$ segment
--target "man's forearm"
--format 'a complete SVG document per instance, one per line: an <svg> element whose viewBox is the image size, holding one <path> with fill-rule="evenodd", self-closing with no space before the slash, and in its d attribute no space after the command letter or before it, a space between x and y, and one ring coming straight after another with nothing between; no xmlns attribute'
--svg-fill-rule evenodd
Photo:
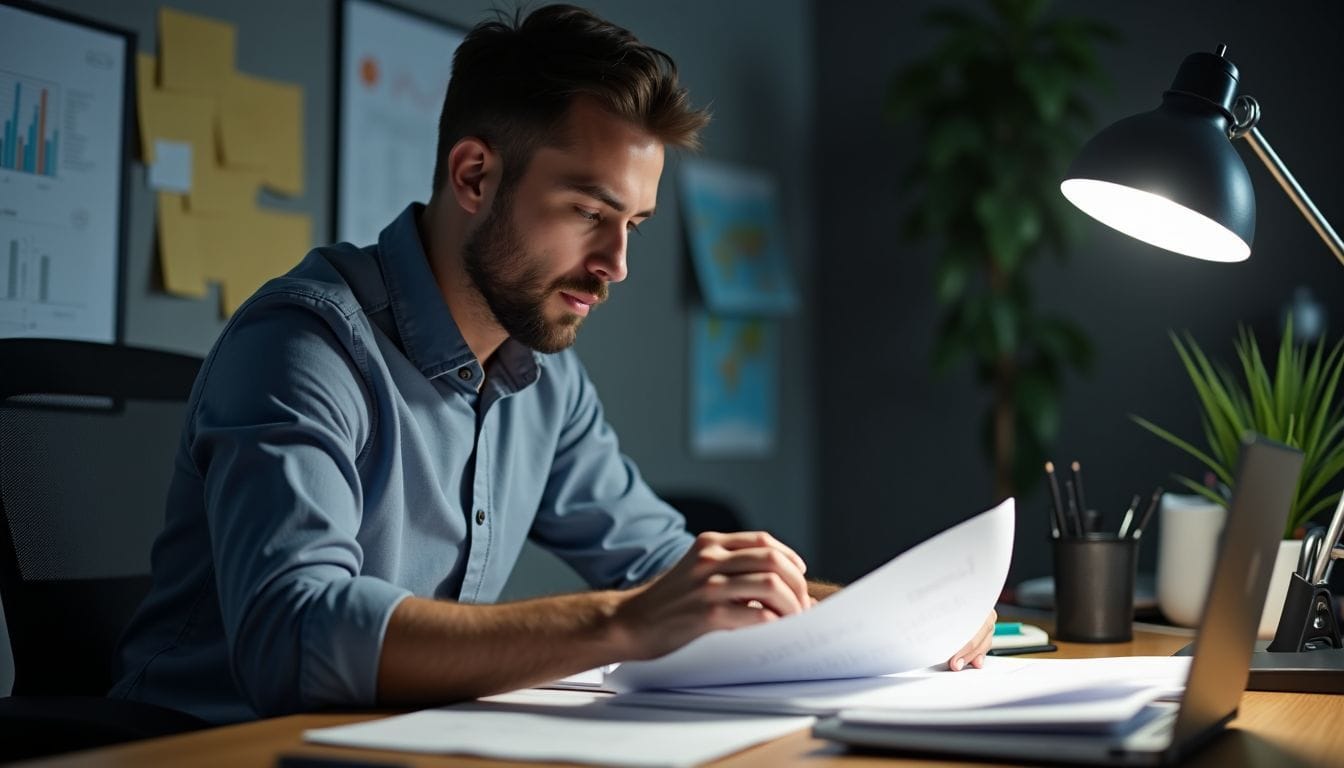
<svg viewBox="0 0 1344 768"><path fill-rule="evenodd" d="M472 605L410 597L401 601L391 615L380 652L377 699L382 704L438 703L478 697L532 685L617 661L654 658L674 650L708 631L752 626L806 609L807 596L818 600L838 590L837 585L804 581L802 559L767 534L758 532L700 534L680 562L649 582L628 590L591 592L492 605Z"/></svg>
<svg viewBox="0 0 1344 768"><path fill-rule="evenodd" d="M463 700L533 685L627 658L629 641L617 627L613 617L619 603L619 592L604 591L542 598L496 605L472 605L410 597L399 603L390 618L381 652L378 676L378 700L380 704L419 704Z"/></svg>

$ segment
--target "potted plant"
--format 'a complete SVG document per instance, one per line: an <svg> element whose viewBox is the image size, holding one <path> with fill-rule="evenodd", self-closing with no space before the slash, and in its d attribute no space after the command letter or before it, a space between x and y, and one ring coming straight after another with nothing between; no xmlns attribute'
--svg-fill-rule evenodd
<svg viewBox="0 0 1344 768"><path fill-rule="evenodd" d="M1075 238L1079 213L1059 194L1058 181L1082 141L1091 119L1086 93L1105 80L1094 53L1097 43L1114 39L1114 31L1099 22L1049 13L1043 0L990 0L988 15L950 7L933 9L924 18L941 36L931 53L893 74L885 103L889 121L913 125L921 135L921 149L907 175L907 187L918 194L903 224L906 239L932 243L937 249L934 290L941 308L933 355L936 370L945 370L955 362L968 361L990 395L983 421L986 452L993 460L994 496L1002 498L1038 487L1041 463L1058 430L1061 393L1067 371L1088 369L1093 351L1081 328L1069 319L1040 311L1033 296L1031 273L1049 255L1062 260Z"/></svg>
<svg viewBox="0 0 1344 768"><path fill-rule="evenodd" d="M1244 327L1239 328L1235 347L1240 376L1209 359L1188 332L1183 340L1172 332L1172 342L1197 395L1203 431L1203 448L1139 416L1130 416L1139 425L1198 460L1227 490L1233 483L1243 433L1252 431L1304 451L1303 467L1291 505L1261 627L1261 637L1271 634L1281 610L1289 576L1296 566L1301 550L1300 536L1308 524L1334 508L1341 495L1336 482L1344 468L1344 406L1338 387L1344 368L1344 339L1327 349L1324 338L1313 345L1293 345L1291 320L1285 326L1272 372L1266 364L1254 336ZM1226 507L1227 493L1185 476L1176 475L1177 483L1211 502Z"/></svg>

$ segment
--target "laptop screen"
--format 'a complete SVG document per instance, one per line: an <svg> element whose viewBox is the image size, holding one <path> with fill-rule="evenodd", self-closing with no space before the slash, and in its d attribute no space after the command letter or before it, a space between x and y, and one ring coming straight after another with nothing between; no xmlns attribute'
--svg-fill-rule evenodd
<svg viewBox="0 0 1344 768"><path fill-rule="evenodd" d="M1303 460L1301 452L1256 435L1243 444L1233 494L1203 616L1194 647L1193 660L1182 705L1173 731L1173 744L1182 749L1193 747L1236 711L1248 678L1250 661L1271 573Z"/></svg>

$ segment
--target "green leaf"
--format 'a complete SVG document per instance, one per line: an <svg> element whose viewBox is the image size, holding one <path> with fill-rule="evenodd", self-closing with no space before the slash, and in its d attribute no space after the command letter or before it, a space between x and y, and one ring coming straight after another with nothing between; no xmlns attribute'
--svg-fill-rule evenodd
<svg viewBox="0 0 1344 768"><path fill-rule="evenodd" d="M1058 434L1061 422L1059 402L1059 388L1049 375L1037 370L1028 369L1020 371L1015 392L1019 424L1029 430L1034 439L1043 445L1053 441Z"/></svg>
<svg viewBox="0 0 1344 768"><path fill-rule="evenodd" d="M963 117L956 117L936 124L928 138L927 157L930 168L933 172L945 171L965 154L979 151L984 145L981 127L971 120Z"/></svg>
<svg viewBox="0 0 1344 768"><path fill-rule="evenodd" d="M1223 482L1230 485L1234 482L1231 473L1220 463L1188 442L1147 420L1131 414L1130 419L1145 429L1195 458L1211 470Z"/></svg>
<svg viewBox="0 0 1344 768"><path fill-rule="evenodd" d="M1226 507L1228 503L1226 499L1210 488L1187 477L1173 474L1172 477L1181 485L1187 489L1221 506Z"/></svg>
<svg viewBox="0 0 1344 768"><path fill-rule="evenodd" d="M1054 124L1063 118L1070 89L1070 74L1041 64L1036 60L1029 59L1020 62L1016 68L1016 77L1035 105L1038 116L1045 124Z"/></svg>
<svg viewBox="0 0 1344 768"><path fill-rule="evenodd" d="M939 304L946 305L955 303L965 294L972 266L965 261L949 255L939 261L936 267L936 280L935 294Z"/></svg>

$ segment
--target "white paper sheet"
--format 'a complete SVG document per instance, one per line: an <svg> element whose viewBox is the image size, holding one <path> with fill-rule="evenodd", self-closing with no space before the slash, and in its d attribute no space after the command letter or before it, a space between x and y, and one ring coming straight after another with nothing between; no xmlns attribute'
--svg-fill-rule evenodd
<svg viewBox="0 0 1344 768"><path fill-rule="evenodd" d="M1176 694L1183 690L1190 659L1186 657L1146 657L1083 659L1031 659L988 657L984 668L952 672L936 667L881 677L719 686L668 690L652 690L624 693L611 700L612 704L756 713L828 715L844 710L864 709L900 711L943 712L954 718L958 712L1037 701L1054 696L1099 699L1101 690L1142 689L1121 691L1125 697L1135 695L1147 701Z"/></svg>
<svg viewBox="0 0 1344 768"><path fill-rule="evenodd" d="M191 192L192 184L192 147L191 143L161 139L154 139L155 162L149 167L148 182L152 189L186 194Z"/></svg>
<svg viewBox="0 0 1344 768"><path fill-rule="evenodd" d="M840 711L837 716L846 723L921 728L975 729L981 731L1010 730L1016 732L1039 730L1054 732L1112 732L1122 730L1158 698L1156 689L1130 684L1112 684L1071 690L1020 702L969 709L865 709Z"/></svg>
<svg viewBox="0 0 1344 768"><path fill-rule="evenodd" d="M978 631L1002 590L1011 558L1014 532L1014 501L1010 498L996 507L926 540L805 612L767 624L704 635L678 650L652 661L625 662L605 680L608 687L619 691L781 681L874 676L922 668L948 659Z"/></svg>
<svg viewBox="0 0 1344 768"><path fill-rule="evenodd" d="M460 754L510 760L531 760L655 768L698 765L811 726L815 718L729 715L608 706L604 694L530 689L477 702L344 726L306 731L305 741L329 745L438 754Z"/></svg>
<svg viewBox="0 0 1344 768"><path fill-rule="evenodd" d="M605 674L610 670L614 670L617 665L614 664L584 671L546 683L536 686L537 689L554 689L604 692L609 693L614 692L605 686Z"/></svg>

